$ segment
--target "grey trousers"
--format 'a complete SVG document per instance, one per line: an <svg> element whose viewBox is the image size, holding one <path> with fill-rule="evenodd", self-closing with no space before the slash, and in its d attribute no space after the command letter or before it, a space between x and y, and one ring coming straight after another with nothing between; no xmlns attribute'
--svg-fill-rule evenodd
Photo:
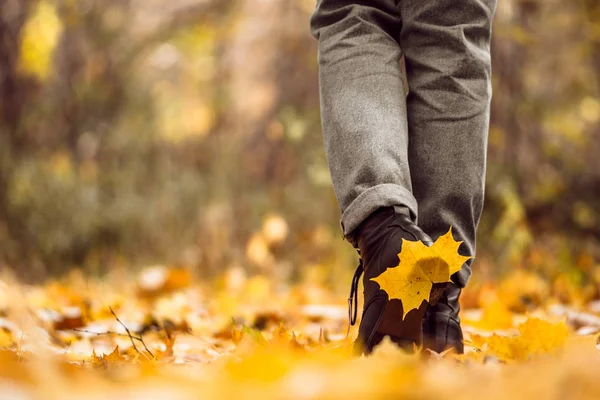
<svg viewBox="0 0 600 400"><path fill-rule="evenodd" d="M456 239L464 242L459 250L462 255L475 256L476 231L483 205L491 92L491 66L490 49L491 21L495 12L496 0L318 0L310 21L312 34L318 39L319 76L322 124L325 148L334 188L342 213L341 223L344 236L351 241L354 229L374 211L383 206L399 206L407 211L415 222L434 239L447 232L451 225ZM459 287L464 287L470 275L471 260L452 278ZM404 55L409 92L406 97L400 59Z"/></svg>

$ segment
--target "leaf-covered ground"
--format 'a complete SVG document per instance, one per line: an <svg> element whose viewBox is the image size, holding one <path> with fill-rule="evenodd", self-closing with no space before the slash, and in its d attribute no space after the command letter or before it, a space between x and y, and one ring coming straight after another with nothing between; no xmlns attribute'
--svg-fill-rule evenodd
<svg viewBox="0 0 600 400"><path fill-rule="evenodd" d="M600 398L600 351L596 345L600 328L600 303L564 285L553 288L534 276L518 271L499 285L474 285L463 294L463 317L467 354L437 354L422 350L407 355L386 341L371 358L354 358L350 356L351 340L346 338L347 322L346 299L314 284L276 285L264 277L247 278L242 270L231 269L218 282L205 282L193 277L185 270L156 267L145 270L136 279L116 273L98 281L73 272L68 279L39 286L20 285L7 278L0 281L0 399L132 398L136 399L257 398L377 398L404 397L418 399L497 399Z"/></svg>

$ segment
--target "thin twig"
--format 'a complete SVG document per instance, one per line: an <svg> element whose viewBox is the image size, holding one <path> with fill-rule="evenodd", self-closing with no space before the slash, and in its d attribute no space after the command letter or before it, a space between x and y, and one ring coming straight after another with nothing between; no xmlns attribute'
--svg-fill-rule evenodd
<svg viewBox="0 0 600 400"><path fill-rule="evenodd" d="M74 328L72 330L77 332L91 334L98 336L107 335L112 335L124 337L128 337L131 339L139 341L143 345L145 349L149 354L151 356L155 359L155 357L151 351L149 349L141 336L139 337L132 335L123 334L121 333L108 330L103 332L96 332L83 329Z"/></svg>
<svg viewBox="0 0 600 400"><path fill-rule="evenodd" d="M141 342L142 339L136 336L131 335L131 336L117 332L112 331L98 332L75 328L71 330L82 333L93 334L97 336L108 335L112 335L132 338Z"/></svg>
<svg viewBox="0 0 600 400"><path fill-rule="evenodd" d="M129 330L126 326L119 318L114 311L110 305L109 307L108 307L113 316L115 317L117 321L126 331L130 339L134 349L136 352L141 353L137 348L135 344L134 340Z"/></svg>
<svg viewBox="0 0 600 400"><path fill-rule="evenodd" d="M112 314L116 319L119 324L126 330L127 334L129 337L133 346L134 350L141 354L142 354L135 345L134 338L131 334L129 330L126 326L119 318L114 311L110 305L109 309ZM152 358L155 359L155 357L151 351L148 348L145 343L143 339L140 334L140 337L136 337L136 340L137 339L141 342L145 349Z"/></svg>
<svg viewBox="0 0 600 400"><path fill-rule="evenodd" d="M147 352L148 352L153 359L156 359L154 355L149 349L144 341L142 336L140 335L139 339L142 344Z"/></svg>

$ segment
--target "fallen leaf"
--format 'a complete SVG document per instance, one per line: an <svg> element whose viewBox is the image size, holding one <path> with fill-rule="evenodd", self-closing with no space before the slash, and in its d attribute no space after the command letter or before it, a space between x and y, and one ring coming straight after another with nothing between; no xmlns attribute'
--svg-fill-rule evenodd
<svg viewBox="0 0 600 400"><path fill-rule="evenodd" d="M120 346L116 346L114 350L109 354L107 355L103 355L104 360L109 366L114 365L121 365L127 362L127 360L124 356L120 354L119 347Z"/></svg>
<svg viewBox="0 0 600 400"><path fill-rule="evenodd" d="M103 357L96 354L94 350L93 351L90 360L92 367L97 368L101 368L105 369L107 368L107 364Z"/></svg>
<svg viewBox="0 0 600 400"><path fill-rule="evenodd" d="M563 347L568 334L568 330L564 322L555 323L537 318L529 318L519 326L519 335L515 336L507 336L495 334L485 337L478 335L472 335L472 341L473 345L494 356L503 361L524 361L534 356L543 354L552 353Z"/></svg>
<svg viewBox="0 0 600 400"><path fill-rule="evenodd" d="M6 348L14 346L14 342L12 334L8 331L0 328L0 348Z"/></svg>
<svg viewBox="0 0 600 400"><path fill-rule="evenodd" d="M163 342L165 346L165 350L158 351L156 355L156 359L159 360L164 360L170 357L173 357L174 353L173 354L173 349L175 342L175 335L171 334L167 334L163 340Z"/></svg>

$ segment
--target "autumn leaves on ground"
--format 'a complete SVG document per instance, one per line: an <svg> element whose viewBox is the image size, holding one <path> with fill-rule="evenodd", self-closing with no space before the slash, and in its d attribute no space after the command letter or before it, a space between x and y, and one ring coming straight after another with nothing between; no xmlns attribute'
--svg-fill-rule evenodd
<svg viewBox="0 0 600 400"><path fill-rule="evenodd" d="M471 285L462 298L466 353L461 355L417 349L410 355L398 349L390 342L384 342L370 358L351 356L352 330L347 338L347 314L344 297L308 280L294 285L277 284L263 276L248 277L242 268L229 268L219 280L207 282L187 268L156 266L143 269L136 277L125 271L115 271L99 280L74 271L64 279L37 286L20 285L6 275L0 283L0 379L3 399L58 398L175 398L353 398L403 396L422 399L447 397L460 398L600 398L600 386L596 382L600 364L598 333L600 329L600 301L573 287L547 282L524 270L516 270L499 285ZM397 297L408 304L417 303L413 295L432 282L444 281L462 260L449 233L430 248L405 242L399 267L386 271L381 287L390 291L401 282ZM413 272L395 273L402 267Z"/></svg>

